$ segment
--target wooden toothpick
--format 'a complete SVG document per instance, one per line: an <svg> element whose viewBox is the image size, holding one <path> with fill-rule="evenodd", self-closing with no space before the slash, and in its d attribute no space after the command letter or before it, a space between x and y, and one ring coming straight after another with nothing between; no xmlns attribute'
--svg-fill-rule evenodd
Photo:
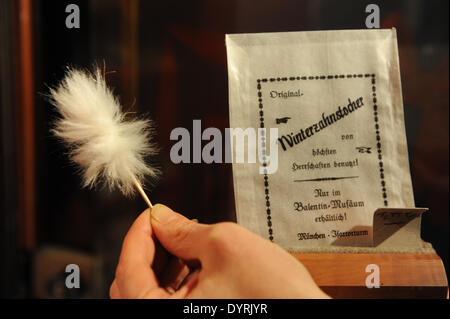
<svg viewBox="0 0 450 319"><path fill-rule="evenodd" d="M141 184L139 182L133 174L133 179L136 187L140 194L144 200L152 210L153 206L150 200L143 189Z"/></svg>

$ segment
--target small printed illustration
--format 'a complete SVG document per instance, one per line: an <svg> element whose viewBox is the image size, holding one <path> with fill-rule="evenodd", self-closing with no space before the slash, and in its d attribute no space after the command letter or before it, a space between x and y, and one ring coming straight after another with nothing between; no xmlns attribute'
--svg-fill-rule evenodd
<svg viewBox="0 0 450 319"><path fill-rule="evenodd" d="M289 117L284 117L280 118L277 118L276 120L276 124L287 123L289 119L292 119Z"/></svg>

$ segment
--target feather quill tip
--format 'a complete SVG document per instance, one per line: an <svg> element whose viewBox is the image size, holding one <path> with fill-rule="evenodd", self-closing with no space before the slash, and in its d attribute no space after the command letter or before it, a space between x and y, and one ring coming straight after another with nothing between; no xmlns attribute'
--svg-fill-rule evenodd
<svg viewBox="0 0 450 319"><path fill-rule="evenodd" d="M93 73L70 68L57 88L50 88L50 101L56 108L61 117L55 121L52 132L68 146L70 159L80 167L83 179L83 187L92 187L99 185L110 189L118 188L126 197L136 194L136 182L143 186L146 175L152 178L159 177L160 171L146 163L146 158L158 154L157 147L151 141L154 130L152 121L144 119L126 120L118 100L107 86L99 68Z"/></svg>

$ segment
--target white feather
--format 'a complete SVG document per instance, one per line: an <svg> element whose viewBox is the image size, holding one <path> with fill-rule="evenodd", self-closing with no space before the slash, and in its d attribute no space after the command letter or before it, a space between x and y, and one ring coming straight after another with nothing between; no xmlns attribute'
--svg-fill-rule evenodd
<svg viewBox="0 0 450 319"><path fill-rule="evenodd" d="M51 97L51 102L57 109L62 117L55 122L54 134L66 142L69 147L71 160L81 167L84 181L83 187L91 187L100 184L111 189L117 187L125 196L134 194L136 181L142 185L146 175L157 177L160 171L148 165L145 161L146 156L157 154L157 149L150 141L152 133L152 122L148 120L138 120L126 121L122 112L120 104L106 84L99 69L93 74L74 69L69 69L60 85L55 89L50 89Z"/></svg>

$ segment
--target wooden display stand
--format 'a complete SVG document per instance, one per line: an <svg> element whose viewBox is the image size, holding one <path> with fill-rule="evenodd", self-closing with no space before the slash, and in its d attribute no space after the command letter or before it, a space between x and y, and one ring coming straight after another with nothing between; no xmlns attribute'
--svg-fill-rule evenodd
<svg viewBox="0 0 450 319"><path fill-rule="evenodd" d="M443 264L439 256L435 254L392 254L338 253L319 253L313 254L307 253L305 254L293 254L308 270L318 285L329 295L334 298L448 298L448 282ZM380 271L380 288L367 288L365 282L370 273L365 271L368 264L377 264Z"/></svg>

